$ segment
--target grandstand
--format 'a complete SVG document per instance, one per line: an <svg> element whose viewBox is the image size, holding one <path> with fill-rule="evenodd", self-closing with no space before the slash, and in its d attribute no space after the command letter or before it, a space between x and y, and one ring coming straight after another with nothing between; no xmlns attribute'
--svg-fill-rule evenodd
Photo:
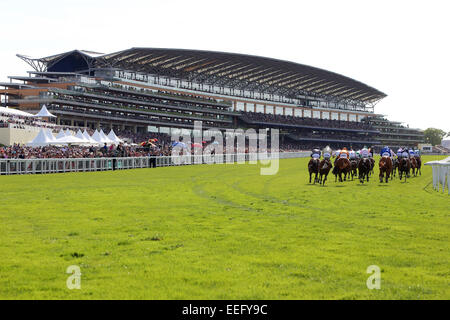
<svg viewBox="0 0 450 320"><path fill-rule="evenodd" d="M214 128L221 130L236 128L279 128L281 135L281 143L307 149L314 145L346 146L381 145L387 142L406 142L416 144L421 141L420 132L396 127L387 132L375 119L381 119L374 111L374 105L387 95L356 80L328 71L300 64L263 57L240 54L193 50L146 48L133 48L108 54L76 50L36 59L17 55L34 69L25 76L10 76L10 82L0 83L0 95L5 106L31 112L38 111L44 103L50 112L57 116L56 124L78 127L105 129L143 134L148 132L170 134L174 129L192 132L194 121L201 121L204 129ZM397 141L394 134L403 136L405 140ZM385 120L391 127L397 124Z"/></svg>

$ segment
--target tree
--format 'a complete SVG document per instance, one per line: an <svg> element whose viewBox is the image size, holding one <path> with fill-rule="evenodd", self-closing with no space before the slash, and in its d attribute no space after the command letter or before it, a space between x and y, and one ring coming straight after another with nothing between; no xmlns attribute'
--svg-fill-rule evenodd
<svg viewBox="0 0 450 320"><path fill-rule="evenodd" d="M438 145L441 143L442 139L446 133L443 130L435 128L429 128L424 131L425 142L428 143L429 143L434 146L437 145Z"/></svg>

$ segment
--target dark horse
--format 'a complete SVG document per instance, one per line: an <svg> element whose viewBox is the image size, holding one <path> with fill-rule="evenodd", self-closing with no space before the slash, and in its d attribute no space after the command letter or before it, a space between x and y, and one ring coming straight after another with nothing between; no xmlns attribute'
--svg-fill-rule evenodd
<svg viewBox="0 0 450 320"><path fill-rule="evenodd" d="M392 175L391 180L394 177L396 177L396 173L399 167L399 160L398 158L394 158L393 160L393 164Z"/></svg>
<svg viewBox="0 0 450 320"><path fill-rule="evenodd" d="M315 184L318 180L319 165L320 161L321 160L317 159L311 158L308 164L309 176L309 183L311 183L312 174L314 173L315 175L314 182Z"/></svg>
<svg viewBox="0 0 450 320"><path fill-rule="evenodd" d="M421 162L422 164L421 159L421 157L420 156L415 158L417 163L417 173L418 171L420 176L421 174Z"/></svg>
<svg viewBox="0 0 450 320"><path fill-rule="evenodd" d="M398 167L399 173L399 178L401 181L403 174L406 182L407 175L408 177L410 170L410 162L408 158L404 157L402 157L399 161L399 169Z"/></svg>
<svg viewBox="0 0 450 320"><path fill-rule="evenodd" d="M368 183L371 167L371 163L370 159L366 158L362 158L361 160L360 158L358 165L359 179L361 183L364 183L364 179L366 179Z"/></svg>
<svg viewBox="0 0 450 320"><path fill-rule="evenodd" d="M338 158L335 164L336 168L337 175L339 176L339 181L341 182L343 181L342 177L342 173L344 173L344 181L346 181L347 172L348 173L349 173L351 169L351 164L348 158Z"/></svg>
<svg viewBox="0 0 450 320"><path fill-rule="evenodd" d="M415 176L417 176L418 168L417 161L415 157L411 157L410 159L412 174Z"/></svg>
<svg viewBox="0 0 450 320"><path fill-rule="evenodd" d="M369 158L370 164L370 170L369 175L373 173L374 173L375 160L373 158Z"/></svg>
<svg viewBox="0 0 450 320"><path fill-rule="evenodd" d="M391 158L388 156L384 156L380 159L379 164L379 168L380 174L379 172L380 183L384 182L383 181L384 176L385 177L385 181L386 183L389 182L389 178L392 171L393 166Z"/></svg>
<svg viewBox="0 0 450 320"><path fill-rule="evenodd" d="M357 176L358 162L356 159L352 159L351 161L350 159L351 165L351 173L352 181L354 177Z"/></svg>
<svg viewBox="0 0 450 320"><path fill-rule="evenodd" d="M332 167L331 161L328 159L324 159L320 162L319 167L319 183L325 185L326 179L327 181L327 176L329 172Z"/></svg>

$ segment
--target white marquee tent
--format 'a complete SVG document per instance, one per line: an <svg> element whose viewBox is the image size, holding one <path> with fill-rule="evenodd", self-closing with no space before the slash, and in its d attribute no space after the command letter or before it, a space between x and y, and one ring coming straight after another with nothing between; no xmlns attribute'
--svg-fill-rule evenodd
<svg viewBox="0 0 450 320"><path fill-rule="evenodd" d="M35 116L33 114L29 113L19 110L6 107L0 107L0 113L6 114L20 116L31 117Z"/></svg>
<svg viewBox="0 0 450 320"><path fill-rule="evenodd" d="M66 134L62 128L57 135L56 138L57 139L61 138L66 136Z"/></svg>
<svg viewBox="0 0 450 320"><path fill-rule="evenodd" d="M27 143L27 146L37 147L46 146L50 144L52 144L53 140L48 136L47 131L46 129L42 128L41 129L38 134L31 142Z"/></svg>
<svg viewBox="0 0 450 320"><path fill-rule="evenodd" d="M111 141L116 144L123 143L123 141L119 138L118 138L115 133L111 128L111 130L107 136Z"/></svg>
<svg viewBox="0 0 450 320"><path fill-rule="evenodd" d="M52 118L56 117L56 116L50 113L45 105L43 105L40 111L35 115L33 116L36 117L52 117Z"/></svg>

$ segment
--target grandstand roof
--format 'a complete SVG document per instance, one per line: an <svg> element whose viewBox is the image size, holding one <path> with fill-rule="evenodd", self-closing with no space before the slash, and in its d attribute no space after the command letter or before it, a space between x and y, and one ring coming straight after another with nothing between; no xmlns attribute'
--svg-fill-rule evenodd
<svg viewBox="0 0 450 320"><path fill-rule="evenodd" d="M92 66L98 68L115 68L164 76L168 76L186 80L250 91L254 90L266 93L281 95L294 98L303 95L313 96L327 99L332 97L337 100L353 102L372 103L384 98L386 94L363 83L342 75L321 69L288 61L279 60L271 58L243 54L197 50L157 48L139 48L138 47L103 55L96 53L76 50L35 60L46 65L47 69L63 58L73 54L82 55L95 61Z"/></svg>

